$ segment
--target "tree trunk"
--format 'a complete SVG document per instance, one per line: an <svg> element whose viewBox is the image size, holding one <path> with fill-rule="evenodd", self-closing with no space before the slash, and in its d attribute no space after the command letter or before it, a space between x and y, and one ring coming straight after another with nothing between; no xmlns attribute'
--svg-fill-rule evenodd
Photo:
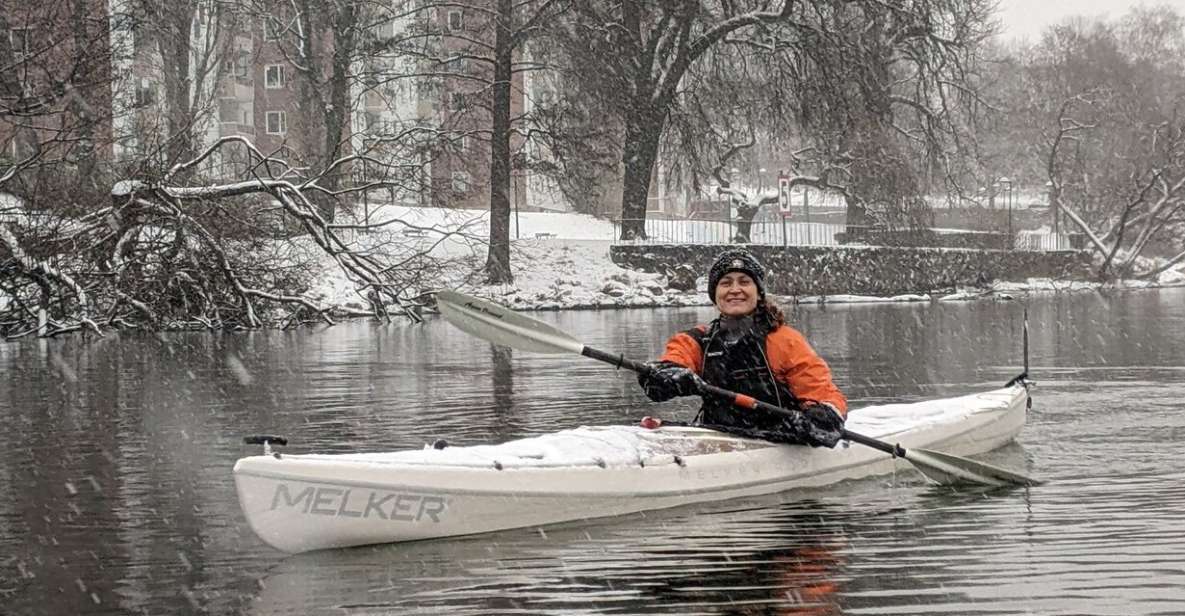
<svg viewBox="0 0 1185 616"><path fill-rule="evenodd" d="M652 173L658 156L658 149L665 119L661 114L634 111L626 118L625 137L623 152L624 171L621 216L621 240L646 239L645 224Z"/></svg>
<svg viewBox="0 0 1185 616"><path fill-rule="evenodd" d="M191 96L191 33L196 10L191 2L185 2L173 7L160 8L160 23L157 28L158 43L157 48L165 65L163 70L165 115L168 134L167 151L170 164L192 159L194 152L193 118Z"/></svg>
<svg viewBox="0 0 1185 616"><path fill-rule="evenodd" d="M78 144L75 159L79 173L79 179L94 183L96 135L95 136L97 119L91 108L77 93L70 98L69 107L77 126ZM86 18L91 12L85 0L75 0L71 16L73 40L73 65L82 68L81 73L89 76L96 64L89 51L90 39Z"/></svg>
<svg viewBox="0 0 1185 616"><path fill-rule="evenodd" d="M870 222L866 208L862 202L850 197L845 198L846 210L846 217L845 231L849 237L854 236L858 236L862 237L869 230Z"/></svg>
<svg viewBox="0 0 1185 616"><path fill-rule="evenodd" d="M510 266L510 240L509 236L511 205L510 199L511 181L510 139L511 135L511 91L512 55L511 36L512 0L498 0L495 46L494 79L492 91L492 122L490 178L490 233L488 254L485 268L488 284L505 284L513 282L513 276Z"/></svg>
<svg viewBox="0 0 1185 616"><path fill-rule="evenodd" d="M737 210L738 216L736 220L736 233L732 239L733 243L751 243L751 230L754 218L760 210L760 206L752 206L742 205Z"/></svg>
<svg viewBox="0 0 1185 616"><path fill-rule="evenodd" d="M351 110L349 98L351 54L354 50L356 32L358 27L357 2L343 2L333 10L333 51L330 59L329 90L329 104L324 112L325 135L320 158L323 167L328 167L341 153L344 132ZM318 212L326 222L332 223L335 219L337 203L335 198L327 197L317 201ZM341 187L341 174L349 172L348 168L339 167L326 175L319 183L328 190L335 191Z"/></svg>

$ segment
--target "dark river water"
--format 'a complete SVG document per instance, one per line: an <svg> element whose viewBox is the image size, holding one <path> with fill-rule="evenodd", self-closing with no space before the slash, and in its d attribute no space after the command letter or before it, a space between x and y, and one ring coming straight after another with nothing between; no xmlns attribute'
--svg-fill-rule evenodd
<svg viewBox="0 0 1185 616"><path fill-rule="evenodd" d="M1021 370L1022 312L1030 311L1034 409L1018 441L984 458L1047 480L1046 485L997 493L956 492L927 486L911 471L816 489L576 523L462 538L285 556L257 540L239 510L230 471L236 459L259 451L240 442L245 433L280 433L292 439L287 451L346 452L417 448L441 436L458 445L497 441L586 424L631 423L646 414L691 419L695 406L687 399L658 406L646 402L631 376L582 357L500 352L434 318L420 326L349 323L326 329L232 334L109 334L106 339L0 342L0 614L1070 614L1185 615L1185 289L1032 298L1023 302L799 307L791 316L829 362L854 406L968 393L997 387ZM668 334L709 316L707 308L536 313L591 345L643 358L656 355Z"/></svg>

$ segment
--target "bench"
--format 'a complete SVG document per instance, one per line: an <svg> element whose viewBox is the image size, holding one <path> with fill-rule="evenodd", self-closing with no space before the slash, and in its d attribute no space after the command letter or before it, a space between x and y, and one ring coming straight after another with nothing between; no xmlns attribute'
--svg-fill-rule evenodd
<svg viewBox="0 0 1185 616"><path fill-rule="evenodd" d="M558 236L554 233L548 233L545 232L541 233L535 233L535 238L538 239L556 238Z"/></svg>

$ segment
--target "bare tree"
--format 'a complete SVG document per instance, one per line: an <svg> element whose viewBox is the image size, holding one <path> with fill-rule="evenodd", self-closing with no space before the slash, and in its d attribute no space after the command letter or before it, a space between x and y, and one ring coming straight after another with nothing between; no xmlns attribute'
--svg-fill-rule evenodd
<svg viewBox="0 0 1185 616"><path fill-rule="evenodd" d="M962 144L952 136L968 116L957 112L960 104L970 109L979 102L968 78L977 45L990 33L990 1L926 0L905 5L876 2L716 2L705 0L681 3L589 2L580 5L559 36L587 78L581 84L621 121L624 130L622 219L622 238L642 237L651 177L669 120L675 110L715 104L701 97L687 98L711 72L697 68L715 54L733 68L766 54L753 69L767 77L764 109L795 120L796 130L792 136L782 132L791 125L779 119L778 131L801 147L814 146L820 169L846 165L851 171L851 191L860 209L869 203L882 207L900 203L904 194L921 203L919 183L899 171L918 149L925 151L928 164L954 166L949 152ZM684 123L697 133L710 134L701 123ZM744 53L728 53L728 47L740 48ZM712 166L699 164L701 172Z"/></svg>
<svg viewBox="0 0 1185 616"><path fill-rule="evenodd" d="M0 177L0 210L0 337L51 336L82 329L100 333L108 327L177 328L249 328L332 320L342 315L370 315L389 319L393 310L417 321L425 293L437 283L447 261L432 254L437 244L456 238L473 240L467 229L426 228L393 218L357 223L327 219L318 205L339 200L349 202L365 191L395 184L389 177L353 185L337 182L352 168L368 162L398 171L397 181L421 176L425 161L417 157L427 136L441 132L413 124L376 138L355 153L333 141L342 150L316 167L261 151L245 137L223 137L166 167L150 152L126 165L132 173L116 183L108 173L77 182L81 161L111 159L111 112L127 101L112 101L107 16L78 1L52 4L57 13L34 13L45 25L28 47L3 49L3 43L20 38L0 37L0 56L22 79L0 83L7 159ZM335 262L354 287L361 301L344 305L313 294L324 261ZM243 155L239 176L211 182L195 171L231 150ZM196 117L202 106L189 97L188 111ZM90 35L85 54L78 50L82 34ZM342 122L349 119L355 107L346 103ZM292 20L272 33L301 25ZM176 89L194 95L195 84ZM413 241L400 231L415 231ZM150 23L140 14L140 28Z"/></svg>
<svg viewBox="0 0 1185 616"><path fill-rule="evenodd" d="M111 136L109 128L112 69L105 59L109 53L108 24L100 4L90 0L53 0L36 6L6 5L0 15L0 118L0 160L4 169L0 174L10 179L17 170L62 162L69 163L70 173L84 185L97 157L109 151ZM25 174L24 198L31 198L32 174Z"/></svg>
<svg viewBox="0 0 1185 616"><path fill-rule="evenodd" d="M731 181L725 176L725 169L733 157L756 144L755 134L751 128L748 142L731 146L721 157L712 174L717 182L717 193L728 197L737 206L736 231L732 238L733 243L747 243L751 241L751 230L754 219L762 208L778 202L780 197L776 192L769 194L756 193L751 195L739 188L733 186ZM847 189L843 183L834 183L830 178L837 177L841 178L846 177L846 169L839 167L826 168L820 175L806 175L793 171L787 178L788 189L792 190L801 186L807 186L826 191L831 191L846 195ZM791 169L799 169L801 160L812 152L808 149L791 153L789 157Z"/></svg>
<svg viewBox="0 0 1185 616"><path fill-rule="evenodd" d="M359 79L353 67L369 53L367 31L377 20L390 19L390 6L371 0L348 0L328 3L311 0L253 0L252 7L256 18L262 20L270 44L278 48L295 74L294 81L298 90L298 113L300 129L293 152L303 156L302 165L315 169L327 169L331 162L348 154L350 121L353 110L351 91ZM325 193L315 197L320 214L329 222L335 219L338 202L333 196L353 169L345 167L319 178Z"/></svg>
<svg viewBox="0 0 1185 616"><path fill-rule="evenodd" d="M1099 21L1073 20L1048 30L1040 44L1026 53L1021 76L1030 93L1016 120L1030 124L1034 151L1039 152L1049 181L1051 207L1078 229L1098 256L1097 274L1101 280L1130 275L1154 275L1185 258L1185 244L1179 240L1185 217L1185 108L1185 90L1179 86L1185 74L1178 53L1185 47L1184 19L1169 9L1136 9L1116 26ZM1168 257L1168 264L1154 265L1140 261L1149 249Z"/></svg>
<svg viewBox="0 0 1185 616"><path fill-rule="evenodd" d="M204 328L211 329L292 326L314 320L332 323L336 317L370 315L389 320L392 307L411 320L418 320L425 293L434 286L447 262L431 256L434 246L467 230L423 228L395 219L376 221L366 226L335 224L324 221L310 196L320 191L320 176L335 172L330 167L298 183L285 179L286 173L262 175L255 173L231 183L200 185L173 183L223 148L235 145L249 151L255 170L286 168L284 161L270 159L239 136L221 139L194 158L174 166L156 181L125 180L113 186L110 204L80 216L46 214L32 224L10 225L0 233L0 285L12 300L0 308L0 334L10 338L33 334L51 336L84 328L97 332L106 327L137 327L153 329ZM336 264L352 283L366 310L330 302L311 293L325 258ZM428 243L407 244L395 231L412 228L431 236ZM285 219L295 219L304 232L295 238L284 231ZM357 162L346 158L334 162L340 166Z"/></svg>
<svg viewBox="0 0 1185 616"><path fill-rule="evenodd" d="M514 279L510 266L510 222L513 173L525 164L524 147L531 134L523 128L528 121L524 108L516 102L524 97L522 74L546 68L540 61L525 57L524 49L531 38L571 4L569 0L452 0L447 2L423 2L414 8L424 26L409 31L391 44L407 55L420 58L423 71L415 73L415 78L434 80L444 84L450 95L461 98L462 104L450 103L453 127L479 137L490 145L489 185L490 237L485 269L488 283L509 283Z"/></svg>
<svg viewBox="0 0 1185 616"><path fill-rule="evenodd" d="M579 70L573 73L587 76L583 83L621 122L623 133L623 152L622 239L643 238L651 179L668 116L676 101L680 83L691 66L706 52L732 33L745 28L788 20L795 5L791 2L778 2L772 7L760 2L696 2L651 4L634 0L613 3L594 1L576 4L572 18L557 35Z"/></svg>
<svg viewBox="0 0 1185 616"><path fill-rule="evenodd" d="M131 0L122 7L128 10L117 18L128 21L120 26L134 30L136 49L132 50L132 60L136 67L132 76L161 82L163 94L159 102L148 99L139 101L141 105L153 107L146 113L161 113L166 121L157 137L163 140L164 164L171 165L192 158L204 140L197 133L206 128L216 110L217 84L225 74L226 60L232 59L235 36L245 24L240 22L238 12L222 0L183 0L165 3L148 0ZM151 135L137 135L142 139Z"/></svg>
<svg viewBox="0 0 1185 616"><path fill-rule="evenodd" d="M514 58L538 30L550 25L550 21L566 10L571 3L567 0L531 0L515 2L511 0L497 0L497 11L494 17L493 82L491 137L491 196L490 201L491 223L490 247L486 267L488 283L511 283L514 277L510 267L510 242L509 237L511 205L510 201L512 164L511 139L513 130L511 79L516 70ZM528 61L518 66L518 71L539 70L544 66L532 61Z"/></svg>

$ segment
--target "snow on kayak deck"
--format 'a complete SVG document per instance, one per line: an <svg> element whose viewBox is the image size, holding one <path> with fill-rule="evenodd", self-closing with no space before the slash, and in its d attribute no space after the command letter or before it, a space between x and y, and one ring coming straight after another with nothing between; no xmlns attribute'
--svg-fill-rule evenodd
<svg viewBox="0 0 1185 616"><path fill-rule="evenodd" d="M286 458L393 465L453 467L545 468L582 466L623 467L649 463L656 459L758 449L777 446L768 442L741 438L702 428L674 427L655 430L632 426L583 426L578 428L510 441L498 445L450 446L439 450L426 445L423 449L376 453L287 455ZM1018 386L971 395L912 403L871 406L850 411L846 428L874 438L883 438L939 423L955 423L975 413L1007 407L1014 398Z"/></svg>

